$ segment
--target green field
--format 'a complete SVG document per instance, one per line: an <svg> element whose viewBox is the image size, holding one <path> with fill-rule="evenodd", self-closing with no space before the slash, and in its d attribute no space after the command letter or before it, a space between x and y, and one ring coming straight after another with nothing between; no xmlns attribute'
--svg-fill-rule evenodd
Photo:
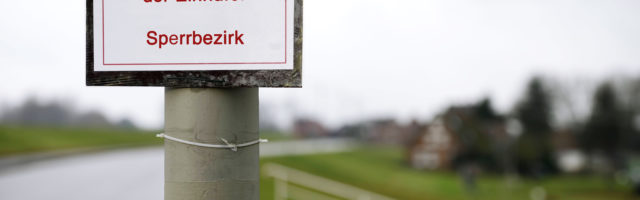
<svg viewBox="0 0 640 200"><path fill-rule="evenodd" d="M545 189L549 200L628 200L640 198L632 196L630 187L613 184L605 179L595 176L566 176L549 178L541 180L507 179L501 176L484 175L478 178L476 191L470 192L465 190L460 179L456 174L449 172L428 172L410 169L404 161L401 148L381 147L363 147L354 151L345 153L267 158L261 160L261 164L276 163L381 194L398 199L470 200L510 200L529 199L530 190L535 187L541 187ZM24 127L2 126L0 130L0 157L19 154L57 150L87 148L145 146L162 144L162 140L154 137L156 132L149 132L118 130L100 130L71 128L31 127ZM266 177L261 178L261 190L262 200L273 199L274 192L273 179ZM274 133L263 133L260 137L275 140L287 140L291 139Z"/></svg>
<svg viewBox="0 0 640 200"><path fill-rule="evenodd" d="M155 137L155 132L147 132L131 130L120 130L116 129L110 130L52 127L28 127L6 126L0 126L0 156L7 156L19 154L57 150L79 149L86 148L103 148L118 147L135 146L158 145L162 144L162 140Z"/></svg>
<svg viewBox="0 0 640 200"><path fill-rule="evenodd" d="M320 155L271 158L262 160L262 164L275 163L300 170L398 199L417 200L421 199L434 200L503 200L510 200L529 199L531 189L535 187L541 187L545 189L548 200L615 200L640 199L632 195L630 187L612 184L605 179L593 176L566 176L549 178L542 180L507 179L501 176L495 176L485 175L478 178L476 190L470 192L465 190L461 180L456 174L448 172L428 172L411 169L403 161L403 155L401 150L397 148L365 147L352 152ZM272 178L262 177L261 186L261 200L273 199L274 191Z"/></svg>
<svg viewBox="0 0 640 200"><path fill-rule="evenodd" d="M0 126L0 157L29 153L63 150L93 148L107 148L130 147L154 145L159 145L163 144L163 140L154 136L162 131L145 131L118 129L101 129L58 127L35 127L13 126ZM278 141L291 140L290 136L277 132L261 132L260 137L272 141Z"/></svg>

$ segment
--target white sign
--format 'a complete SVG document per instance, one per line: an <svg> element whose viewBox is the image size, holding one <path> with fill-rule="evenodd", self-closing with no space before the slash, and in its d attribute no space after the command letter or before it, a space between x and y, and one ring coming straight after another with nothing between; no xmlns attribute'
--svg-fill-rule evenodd
<svg viewBox="0 0 640 200"><path fill-rule="evenodd" d="M242 70L293 69L294 0L93 0L94 48L94 71L172 71L195 70Z"/></svg>

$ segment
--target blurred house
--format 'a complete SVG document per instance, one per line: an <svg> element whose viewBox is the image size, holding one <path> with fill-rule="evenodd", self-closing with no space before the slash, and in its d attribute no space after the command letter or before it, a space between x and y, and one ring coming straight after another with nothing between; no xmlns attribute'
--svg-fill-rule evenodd
<svg viewBox="0 0 640 200"><path fill-rule="evenodd" d="M329 136L329 132L321 123L314 120L308 119L297 119L294 123L294 135L299 138L303 138L324 137Z"/></svg>
<svg viewBox="0 0 640 200"><path fill-rule="evenodd" d="M438 118L432 123L426 126L415 141L415 143L410 145L409 154L409 159L411 166L417 169L442 169L449 168L451 161L456 153L456 149L458 141L445 125L442 118Z"/></svg>
<svg viewBox="0 0 640 200"><path fill-rule="evenodd" d="M366 138L368 141L383 144L403 145L405 141L407 141L411 134L411 131L417 127L417 122L413 122L413 123L406 126L403 126L397 123L395 120L386 119L384 120L371 121L365 125L367 133Z"/></svg>
<svg viewBox="0 0 640 200"><path fill-rule="evenodd" d="M586 166L586 155L580 150L576 135L572 132L568 130L562 130L552 133L552 143L555 154L555 158L557 163L560 170L566 173L574 173L582 171Z"/></svg>
<svg viewBox="0 0 640 200"><path fill-rule="evenodd" d="M340 136L352 137L370 143L390 145L404 145L421 130L425 126L414 120L410 123L405 125L397 123L394 119L379 119L377 120L368 121L352 125L347 125L335 132L335 135Z"/></svg>
<svg viewBox="0 0 640 200"><path fill-rule="evenodd" d="M456 168L461 165L473 164L488 167L497 167L506 168L508 156L508 147L511 139L506 129L506 120L502 117L493 114L493 112L484 112L482 105L478 106L468 106L452 107L442 114L436 117L432 123L423 128L419 134L408 145L407 158L412 167L419 169L451 169Z"/></svg>
<svg viewBox="0 0 640 200"><path fill-rule="evenodd" d="M367 133L366 131L367 131L366 127L362 124L360 123L356 123L358 124L354 124L346 125L338 129L331 133L332 136L343 137L351 138L356 139L362 140L366 137Z"/></svg>

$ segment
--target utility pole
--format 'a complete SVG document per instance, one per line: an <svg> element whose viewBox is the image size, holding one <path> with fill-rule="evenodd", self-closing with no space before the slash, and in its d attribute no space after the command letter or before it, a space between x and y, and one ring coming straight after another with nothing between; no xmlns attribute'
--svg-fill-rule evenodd
<svg viewBox="0 0 640 200"><path fill-rule="evenodd" d="M230 148L217 148L203 147L174 141L166 139L165 144L165 200L200 200L204 199L239 200L259 200L259 145L253 145L237 148L237 152ZM198 143L226 145L222 138L233 144L245 143L259 140L259 125L258 121L259 103L258 97L259 88L212 89L208 88L199 89L189 88L165 88L165 134L171 137Z"/></svg>

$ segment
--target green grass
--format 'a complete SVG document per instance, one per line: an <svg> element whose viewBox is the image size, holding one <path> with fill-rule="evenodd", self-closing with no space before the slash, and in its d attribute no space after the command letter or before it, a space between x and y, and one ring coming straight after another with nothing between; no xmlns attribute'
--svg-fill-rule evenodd
<svg viewBox="0 0 640 200"><path fill-rule="evenodd" d="M29 127L7 126L0 126L0 156L5 156L28 153L56 150L116 146L133 146L156 145L162 144L162 140L155 137L155 133L131 130L106 130L73 128L51 127Z"/></svg>
<svg viewBox="0 0 640 200"><path fill-rule="evenodd" d="M271 162L280 164L378 193L394 198L416 200L422 199L435 200L496 200L529 199L529 194L532 188L539 186L543 187L547 193L548 200L621 200L640 199L632 195L629 187L612 184L608 181L599 177L591 176L565 176L549 178L541 180L517 180L509 181L503 176L484 175L478 178L476 191L469 192L464 189L462 182L455 173L447 172L428 172L411 169L404 163L402 151L398 148L372 147L365 147L352 152L305 156L297 156L263 159L262 164ZM261 183L262 200L273 199L273 182L271 178L263 177Z"/></svg>
<svg viewBox="0 0 640 200"><path fill-rule="evenodd" d="M98 129L80 128L58 127L40 127L8 126L0 126L0 157L27 153L84 148L127 146L136 146L159 145L163 144L163 140L154 136L159 132L114 129ZM261 132L259 137L275 141L284 141L293 139L289 136L278 132Z"/></svg>

